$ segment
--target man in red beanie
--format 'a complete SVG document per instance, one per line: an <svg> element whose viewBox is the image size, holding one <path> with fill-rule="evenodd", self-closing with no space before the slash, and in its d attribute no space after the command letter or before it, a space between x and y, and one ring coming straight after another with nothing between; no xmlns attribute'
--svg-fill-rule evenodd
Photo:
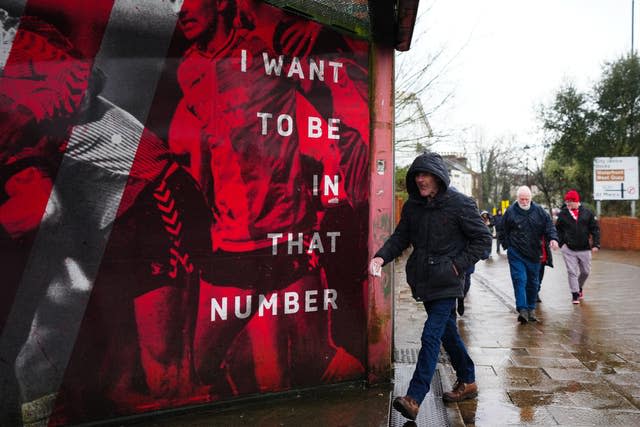
<svg viewBox="0 0 640 427"><path fill-rule="evenodd" d="M561 251L567 268L569 285L572 295L572 304L579 304L583 296L583 286L590 273L592 253L598 251L600 244L600 229L594 213L580 205L580 196L576 190L569 190L565 196L565 203L558 216L556 226L560 241Z"/></svg>

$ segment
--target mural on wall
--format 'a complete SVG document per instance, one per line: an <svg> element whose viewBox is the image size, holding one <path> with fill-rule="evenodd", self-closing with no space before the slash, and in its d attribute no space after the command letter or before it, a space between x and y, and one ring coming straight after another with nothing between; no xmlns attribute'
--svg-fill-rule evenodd
<svg viewBox="0 0 640 427"><path fill-rule="evenodd" d="M3 285L0 290L0 424L47 423L53 425L91 421L232 398L364 378L369 163L368 44L263 3L251 0L118 0L87 3L80 0L8 0L0 12L0 250L3 263Z"/></svg>

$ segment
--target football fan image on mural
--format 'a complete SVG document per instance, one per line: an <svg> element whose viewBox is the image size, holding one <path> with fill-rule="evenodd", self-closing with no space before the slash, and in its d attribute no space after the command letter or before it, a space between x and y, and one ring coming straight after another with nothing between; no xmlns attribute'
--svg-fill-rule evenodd
<svg viewBox="0 0 640 427"><path fill-rule="evenodd" d="M1 405L0 424L73 424L363 378L366 340L364 296L366 286L369 172L369 44L263 2L250 0L104 0L86 8L80 0L14 0L0 9L0 251L3 261L3 285L0 294L0 382Z"/></svg>

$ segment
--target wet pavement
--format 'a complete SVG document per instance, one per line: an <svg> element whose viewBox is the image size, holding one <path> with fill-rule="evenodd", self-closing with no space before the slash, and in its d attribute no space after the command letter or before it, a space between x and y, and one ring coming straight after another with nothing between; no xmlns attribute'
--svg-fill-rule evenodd
<svg viewBox="0 0 640 427"><path fill-rule="evenodd" d="M405 281L403 260L395 262L395 331L394 335L395 385L368 388L360 384L342 385L235 403L227 407L221 406L188 410L180 415L159 414L156 418L141 420L134 425L167 426L427 426L551 426L555 425L570 426L640 425L640 312L637 308L640 290L640 253L602 250L594 256L592 273L585 286L585 299L578 305L572 305L562 254L554 252L555 268L546 268L537 312L540 322L521 325L516 321L513 293L506 256L493 253L491 258L477 264L465 305L467 309L457 322L475 364L479 393L476 399L446 405L441 402L441 392L447 390L456 379L446 357L441 357L432 390L423 404L418 422L410 423L389 408L391 399L404 391L410 377L420 344L419 338L426 315L421 305L413 301Z"/></svg>
<svg viewBox="0 0 640 427"><path fill-rule="evenodd" d="M554 252L555 268L546 268L537 314L542 322L520 325L516 320L513 292L506 255L493 254L489 260L478 263L467 298L465 314L457 322L476 366L479 394L477 399L456 404L466 425L490 426L501 425L561 425L566 426L607 425L640 426L640 312L637 308L640 285L640 253L602 250L594 256L592 273L584 288L585 297L579 305L572 304L561 252Z"/></svg>

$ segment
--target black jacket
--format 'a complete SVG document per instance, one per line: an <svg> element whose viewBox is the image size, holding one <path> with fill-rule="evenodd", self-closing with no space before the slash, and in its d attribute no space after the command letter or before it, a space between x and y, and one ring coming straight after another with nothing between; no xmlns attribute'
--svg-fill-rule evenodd
<svg viewBox="0 0 640 427"><path fill-rule="evenodd" d="M493 218L493 224L495 228L496 232L496 234L501 234L503 231L503 218L502 214L496 214Z"/></svg>
<svg viewBox="0 0 640 427"><path fill-rule="evenodd" d="M591 246L600 248L600 231L598 223L593 213L582 206L579 206L578 213L578 220L576 221L565 204L558 215L556 226L558 232L560 245L566 244L570 249L578 251L591 249L589 238L591 236L593 245Z"/></svg>
<svg viewBox="0 0 640 427"><path fill-rule="evenodd" d="M541 240L544 235L547 242L554 240L558 241L558 236L550 216L542 207L531 201L531 205L528 210L524 210L516 203L510 206L505 212L502 219L503 231L503 238L504 246L508 249L514 249L522 256L533 262L539 262L541 254Z"/></svg>
<svg viewBox="0 0 640 427"><path fill-rule="evenodd" d="M385 264L400 256L409 245L414 247L406 266L407 280L412 290L413 297L418 300L428 301L452 297L463 298L463 284L465 271L479 260L484 252L491 249L492 239L488 229L481 219L474 200L450 188L450 181L446 166L440 155L433 153L425 153L415 159L408 172L406 179L409 198L403 206L400 221L394 232L375 255L383 258ZM418 172L429 172L440 179L441 186L436 196L431 200L421 197L414 178ZM454 265L459 275L455 274Z"/></svg>

